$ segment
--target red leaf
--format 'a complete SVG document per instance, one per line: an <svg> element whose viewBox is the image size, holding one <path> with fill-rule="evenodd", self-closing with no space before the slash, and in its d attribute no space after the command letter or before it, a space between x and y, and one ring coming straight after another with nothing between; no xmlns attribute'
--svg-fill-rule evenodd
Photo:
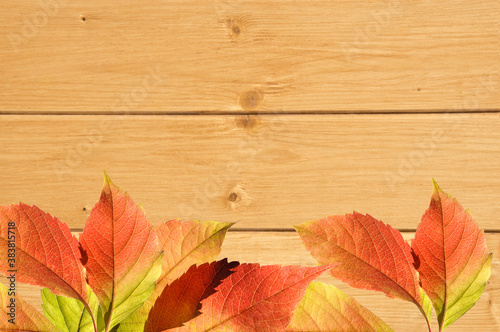
<svg viewBox="0 0 500 332"><path fill-rule="evenodd" d="M107 176L100 199L91 212L80 238L81 245L87 256L88 261L85 266L87 270L89 284L94 291L103 309L107 331L138 309L147 299L153 290L161 271L161 253L154 229L147 219L142 209L137 205L127 193L119 189Z"/></svg>
<svg viewBox="0 0 500 332"><path fill-rule="evenodd" d="M216 262L208 263L198 266L194 265L181 277L166 287L160 297L158 298L149 314L144 331L147 332L158 332L172 328L177 327L199 315L199 310L201 306L201 301L214 293L217 286L232 273L230 269L234 268L240 264L237 262L228 263L226 258L224 260Z"/></svg>
<svg viewBox="0 0 500 332"><path fill-rule="evenodd" d="M270 331L283 329L290 323L293 311L305 293L308 284L326 270L333 266L302 267L296 266L287 266L283 267L278 265L262 266L258 264L242 264L234 269L234 273L224 280L215 293L202 302L202 314L189 322L178 331L207 331L213 329L226 329L232 331Z"/></svg>
<svg viewBox="0 0 500 332"><path fill-rule="evenodd" d="M84 303L88 303L88 295L83 266L80 261L81 255L78 246L78 241L71 233L67 225L36 207L21 203L16 205L0 207L0 258L0 272L8 275L8 270L16 270L16 281L49 288L56 294L78 299ZM9 241L9 236L14 236L16 245L15 250L15 262L13 267L4 257L8 257ZM14 228L9 229L9 225L15 225Z"/></svg>
<svg viewBox="0 0 500 332"><path fill-rule="evenodd" d="M462 207L458 202L440 189L436 182L434 182L434 190L429 207L418 226L412 245L413 250L420 260L419 271L423 288L431 299L436 310L440 327L440 330L452 323L472 307L479 298L490 274L491 264L491 256L488 252L484 235L469 212Z"/></svg>
<svg viewBox="0 0 500 332"><path fill-rule="evenodd" d="M405 242L400 232L368 215L363 215L355 212L342 216L335 216L315 221L308 222L296 227L306 247L320 264L340 263L338 267L330 271L332 275L354 287L384 292L387 296L402 299L415 303L428 319L429 311L423 297L418 281L410 246Z"/></svg>

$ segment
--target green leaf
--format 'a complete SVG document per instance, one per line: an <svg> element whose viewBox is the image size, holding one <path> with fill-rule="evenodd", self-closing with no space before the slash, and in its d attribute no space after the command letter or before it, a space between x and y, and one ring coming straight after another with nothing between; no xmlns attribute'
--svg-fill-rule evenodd
<svg viewBox="0 0 500 332"><path fill-rule="evenodd" d="M90 314L81 301L75 299L53 294L49 289L43 288L41 293L43 303L42 308L45 315L61 332L94 332L94 328L91 316ZM95 314L99 332L104 330L104 322L101 309L96 296L89 288L90 299L89 304L91 309Z"/></svg>

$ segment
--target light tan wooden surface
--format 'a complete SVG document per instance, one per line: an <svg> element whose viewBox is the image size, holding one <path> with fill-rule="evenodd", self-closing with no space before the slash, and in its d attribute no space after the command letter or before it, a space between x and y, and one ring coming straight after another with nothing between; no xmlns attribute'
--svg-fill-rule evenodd
<svg viewBox="0 0 500 332"><path fill-rule="evenodd" d="M313 219L356 211L370 214L400 229L414 229L428 205L432 191L432 178L470 210L483 228L500 231L500 129L500 117L496 114L387 114L382 115L312 115L244 116L0 116L2 131L0 135L1 185L0 204L9 204L20 201L37 205L69 224L72 229L81 229L90 210L98 199L103 181L102 170L106 170L115 182L130 192L137 202L142 204L153 223L176 218L238 222L237 229L290 229L294 225Z"/></svg>
<svg viewBox="0 0 500 332"><path fill-rule="evenodd" d="M164 113L237 112L345 112L475 110L498 110L500 95L500 37L499 32L500 2L496 0L466 1L431 0L337 1L323 0L219 1L147 1L119 0L108 2L93 0L28 0L24 1L2 0L0 4L0 112L160 112Z"/></svg>
<svg viewBox="0 0 500 332"><path fill-rule="evenodd" d="M500 2L496 0L466 1L422 0L352 1L294 0L230 1L118 0L110 3L94 0L1 0L0 11L0 205L22 202L35 204L66 222L74 232L80 231L101 190L104 169L144 207L152 223L174 218L238 222L228 234L220 257L264 264L315 264L290 226L309 220L354 211L368 213L401 230L409 240L429 202L433 178L470 210L486 235L490 251L494 254L492 276L478 304L446 331L500 331L500 323L500 149ZM324 275L318 280L335 284L389 323L397 331L425 331L424 322L415 306L372 292L353 289ZM40 309L39 288L18 284L21 295Z"/></svg>

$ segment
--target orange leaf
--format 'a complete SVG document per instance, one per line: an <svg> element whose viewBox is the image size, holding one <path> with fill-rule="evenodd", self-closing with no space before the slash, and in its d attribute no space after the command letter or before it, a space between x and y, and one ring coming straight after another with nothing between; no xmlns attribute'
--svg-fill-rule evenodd
<svg viewBox="0 0 500 332"><path fill-rule="evenodd" d="M21 203L16 205L0 207L0 258L0 272L9 275L11 270L16 270L16 281L49 288L56 294L78 299L84 304L88 303L88 295L83 266L80 261L81 257L78 240L74 237L66 224L44 212L35 206L31 206ZM3 259L8 257L9 249L15 249L15 260ZM9 237L16 240L9 243Z"/></svg>
<svg viewBox="0 0 500 332"><path fill-rule="evenodd" d="M306 247L320 264L326 264L339 263L339 266L331 270L332 275L354 287L384 292L387 296L409 301L415 303L428 321L430 313L429 304L419 285L410 246L405 242L400 232L368 215L363 215L356 212L342 216L335 216L315 221L308 222L296 227Z"/></svg>
<svg viewBox="0 0 500 332"><path fill-rule="evenodd" d="M283 329L290 323L293 311L305 293L308 284L326 270L333 266L302 267L296 266L281 266L277 265L261 266L257 264L242 264L235 268L233 273L223 281L214 294L202 301L202 314L190 321L183 327L176 330L181 331L201 331L216 330L243 331L270 331Z"/></svg>
<svg viewBox="0 0 500 332"><path fill-rule="evenodd" d="M165 252L162 268L162 273L158 281L158 283L162 289L168 284L182 276L193 264L200 264L214 260L220 252L221 248L226 232L234 224L230 223L222 223L210 221L191 221L172 220L156 225L156 231L160 244L161 250Z"/></svg>
<svg viewBox="0 0 500 332"><path fill-rule="evenodd" d="M199 310L201 306L201 301L214 293L217 286L232 273L230 269L234 268L240 264L237 262L228 263L226 259L216 262L208 263L198 266L194 265L181 277L166 287L161 295L157 300L149 314L144 331L147 332L158 332L172 328L177 327L199 315Z"/></svg>
<svg viewBox="0 0 500 332"><path fill-rule="evenodd" d="M156 234L153 227L147 219L141 207L135 204L131 197L110 181L106 174L105 182L100 199L92 210L80 238L83 250L86 252L88 260L85 265L87 270L89 283L96 295L103 310L107 331L118 324L138 309L149 297L154 288L161 271L161 264L162 256Z"/></svg>
<svg viewBox="0 0 500 332"><path fill-rule="evenodd" d="M145 322L152 307L156 300L168 284L179 278L194 264L200 264L212 261L216 258L220 251L226 233L232 223L220 223L212 221L189 221L171 220L164 223L157 224L155 228L161 250L164 251L164 255L161 275L152 294L142 307L120 324L118 332L143 331Z"/></svg>
<svg viewBox="0 0 500 332"><path fill-rule="evenodd" d="M491 267L491 256L488 252L484 235L469 212L460 205L457 200L451 197L440 189L434 180L434 190L428 210L424 214L416 232L415 238L412 242L412 248L419 259L418 270L420 275L423 288L429 296L436 310L439 324L441 330L455 321L474 305L480 296L490 275Z"/></svg>

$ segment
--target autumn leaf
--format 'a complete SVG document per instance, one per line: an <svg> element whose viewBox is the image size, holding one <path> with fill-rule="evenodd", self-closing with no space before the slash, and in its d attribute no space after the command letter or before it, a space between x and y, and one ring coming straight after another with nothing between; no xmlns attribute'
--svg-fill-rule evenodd
<svg viewBox="0 0 500 332"><path fill-rule="evenodd" d="M293 311L305 293L308 284L325 271L333 267L331 266L304 267L296 266L283 266L275 265L261 266L257 264L242 264L233 269L234 273L224 280L218 288L217 292L202 301L202 314L196 317L181 328L173 329L168 331L207 331L211 330L218 331L226 330L231 331L271 331L284 329L290 323Z"/></svg>
<svg viewBox="0 0 500 332"><path fill-rule="evenodd" d="M308 287L305 295L300 302L294 312L292 320L286 331L292 332L307 331L363 331L368 332L389 331L393 331L387 324L367 309L362 306L353 298L348 296L332 285L328 285L320 282L313 282Z"/></svg>
<svg viewBox="0 0 500 332"><path fill-rule="evenodd" d="M488 253L484 233L479 228L469 211L464 209L456 200L441 190L434 180L434 189L429 207L423 216L412 242L412 248L419 259L418 271L420 275L422 286L429 296L437 313L440 331L454 322L472 307L480 297L491 272L492 255Z"/></svg>
<svg viewBox="0 0 500 332"><path fill-rule="evenodd" d="M94 332L93 321L97 322L98 331L104 331L104 322L97 298L93 292L89 289L90 299L89 304L92 310L95 315L93 320L90 313L81 302L75 299L53 294L49 289L43 288L41 293L42 297L42 306L44 314L61 332L71 332L75 331L82 332Z"/></svg>
<svg viewBox="0 0 500 332"><path fill-rule="evenodd" d="M56 294L78 299L88 308L89 295L87 291L87 285L83 266L80 261L81 255L78 246L78 241L71 233L67 225L36 207L21 203L16 205L0 207L0 257L9 257L9 249L15 253L15 259L0 259L0 272L9 275L9 271L16 270L16 281L49 288Z"/></svg>
<svg viewBox="0 0 500 332"><path fill-rule="evenodd" d="M194 265L184 274L178 279L166 287L160 297L158 298L149 314L145 327L144 332L158 332L172 328L179 327L196 316L200 314L201 301L214 293L217 286L233 272L231 270L240 264L236 262L227 263L227 259L219 261L205 264L198 266Z"/></svg>
<svg viewBox="0 0 500 332"><path fill-rule="evenodd" d="M431 309L430 301L420 287L410 247L404 240L400 232L369 215L364 215L354 212L354 213L341 216L335 216L315 221L311 221L295 227L303 241L306 248L320 264L326 264L339 263L339 266L331 270L331 275L354 287L359 288L384 292L387 296L412 302L417 305L429 324Z"/></svg>
<svg viewBox="0 0 500 332"><path fill-rule="evenodd" d="M324 271L330 270L332 275L355 287L385 292L387 296L413 302L425 316L428 326L432 305L436 308L441 331L470 309L480 297L491 272L492 255L488 253L484 237L469 212L435 185L430 207L423 216L411 248L398 231L368 215L355 213L308 222L296 227L306 247L322 266L308 267L229 263L226 259L215 262L230 223L173 220L152 226L139 206L106 176L100 199L92 210L78 242L65 224L34 206L22 204L0 207L0 255L7 258L0 260L0 271L8 276L15 274L16 281L47 287L42 290L44 316L4 286L0 285L0 331L54 332L59 331L103 332L218 331L326 331L391 331L390 327L353 299L332 286L311 282ZM16 305L15 325L11 321L12 300Z"/></svg>
<svg viewBox="0 0 500 332"><path fill-rule="evenodd" d="M211 221L188 221L172 220L158 225L157 226L157 233L161 248L165 253L162 268L162 274L159 279L159 283L167 284L177 279L182 275L194 264L200 264L214 260L220 252L227 231L234 223L222 223Z"/></svg>
<svg viewBox="0 0 500 332"><path fill-rule="evenodd" d="M0 331L7 331L32 332L60 332L48 319L17 295L9 294L9 290L6 286L0 283Z"/></svg>
<svg viewBox="0 0 500 332"><path fill-rule="evenodd" d="M162 255L154 228L147 219L141 207L135 204L131 197L111 182L110 178L105 174L105 182L100 199L92 210L85 225L83 232L80 237L80 243L88 258L85 267L87 271L88 281L95 293L103 310L106 328L107 332L138 309L149 297L152 292L161 273Z"/></svg>
<svg viewBox="0 0 500 332"><path fill-rule="evenodd" d="M173 220L158 224L155 228L161 249L164 253L161 275L153 292L150 297L142 307L120 324L118 331L123 332L130 332L134 331L141 332L144 330L144 325L151 309L157 299L162 293L166 286L182 276L193 264L201 264L213 261L219 255L227 230L234 224L230 223L222 223L211 221L188 221Z"/></svg>

